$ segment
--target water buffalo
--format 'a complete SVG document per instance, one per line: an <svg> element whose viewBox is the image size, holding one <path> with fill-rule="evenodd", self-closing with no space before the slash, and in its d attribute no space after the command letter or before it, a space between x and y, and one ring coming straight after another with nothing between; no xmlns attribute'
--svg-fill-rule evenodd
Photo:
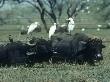
<svg viewBox="0 0 110 82"><path fill-rule="evenodd" d="M105 46L102 44L102 40L97 38L91 38L86 35L82 33L77 33L71 36L69 35L57 36L52 36L51 40L46 40L42 38L37 38L33 37L29 42L31 44L21 42L19 41L13 42L15 41L11 41L5 45L0 45L0 64L3 65L10 65L8 66L15 64L28 64L32 65L37 62L41 62L48 61L51 59L57 61L58 61L58 58L61 62L61 60L65 60L67 62L73 63L73 62L77 63L82 64L86 62L87 62L92 65L96 65L94 64L96 63L94 62L103 60L102 50Z"/></svg>
<svg viewBox="0 0 110 82"><path fill-rule="evenodd" d="M95 61L99 61L103 59L102 50L102 48L106 47L102 44L102 40L100 39L96 39L98 38L93 39L82 33L77 33L71 36L67 35L63 36L54 36L54 38L52 40L52 48L53 54L51 58L52 59L53 59L57 58L57 60L54 61L57 61L59 59L58 58L63 59L67 61L68 62L75 62L81 64L85 63L83 62L88 62L90 64L94 65L95 63Z"/></svg>
<svg viewBox="0 0 110 82"><path fill-rule="evenodd" d="M5 45L1 45L0 48L0 64L3 66L8 65L9 66L19 64L19 65L28 63L28 57L27 52L33 47L25 43L19 42L21 41L15 41L17 42L12 42L8 43Z"/></svg>
<svg viewBox="0 0 110 82"><path fill-rule="evenodd" d="M51 51L51 46L50 42L42 38L37 38L33 37L29 42L30 43L24 43L20 41L13 41L9 43L8 43L5 45L0 45L0 63L2 66L9 65L7 66L15 65L19 65L23 64L23 65L27 64L28 66L32 66L37 62L39 62L48 61L50 57L52 52Z"/></svg>

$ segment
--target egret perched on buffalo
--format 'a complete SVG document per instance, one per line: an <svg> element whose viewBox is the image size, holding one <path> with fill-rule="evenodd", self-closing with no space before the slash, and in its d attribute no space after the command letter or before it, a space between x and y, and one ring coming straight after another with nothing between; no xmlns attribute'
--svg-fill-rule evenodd
<svg viewBox="0 0 110 82"><path fill-rule="evenodd" d="M74 18L69 17L71 18L65 20L69 20L68 27L68 31L71 36L71 31L73 31L75 27Z"/></svg>
<svg viewBox="0 0 110 82"><path fill-rule="evenodd" d="M37 27L41 24L39 22L35 22L33 23L29 26L26 27L28 27L28 31L27 34L29 34L33 32L36 28L39 28Z"/></svg>
<svg viewBox="0 0 110 82"><path fill-rule="evenodd" d="M49 30L49 40L54 33L55 33L56 27L57 24L55 22L54 25L51 26Z"/></svg>

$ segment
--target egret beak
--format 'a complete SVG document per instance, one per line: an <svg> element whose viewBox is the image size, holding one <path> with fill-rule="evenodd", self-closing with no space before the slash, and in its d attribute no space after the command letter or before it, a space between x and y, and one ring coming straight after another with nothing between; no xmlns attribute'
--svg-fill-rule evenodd
<svg viewBox="0 0 110 82"><path fill-rule="evenodd" d="M65 20L68 22L70 22L70 20L68 19Z"/></svg>
<svg viewBox="0 0 110 82"><path fill-rule="evenodd" d="M68 20L70 19L65 19Z"/></svg>

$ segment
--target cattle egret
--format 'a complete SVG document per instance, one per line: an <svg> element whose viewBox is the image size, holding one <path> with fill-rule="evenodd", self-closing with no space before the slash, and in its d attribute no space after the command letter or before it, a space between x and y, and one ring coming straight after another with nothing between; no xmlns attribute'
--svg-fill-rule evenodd
<svg viewBox="0 0 110 82"><path fill-rule="evenodd" d="M55 24L51 26L49 30L49 40L51 37L55 32L56 28L56 23L53 23Z"/></svg>
<svg viewBox="0 0 110 82"><path fill-rule="evenodd" d="M75 26L75 24L73 18L70 18L65 20L69 20L68 27L68 31L71 35L71 31L73 31Z"/></svg>
<svg viewBox="0 0 110 82"><path fill-rule="evenodd" d="M26 27L28 27L28 31L27 34L29 34L35 30L38 26L39 24L40 26L39 22L35 22L33 23L29 26Z"/></svg>
<svg viewBox="0 0 110 82"><path fill-rule="evenodd" d="M100 31L100 28L97 28L97 31Z"/></svg>
<svg viewBox="0 0 110 82"><path fill-rule="evenodd" d="M85 28L82 28L81 31L85 31Z"/></svg>

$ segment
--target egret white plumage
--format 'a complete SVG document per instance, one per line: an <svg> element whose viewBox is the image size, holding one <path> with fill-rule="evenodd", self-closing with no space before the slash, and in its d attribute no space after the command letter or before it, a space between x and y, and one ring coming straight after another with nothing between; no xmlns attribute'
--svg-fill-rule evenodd
<svg viewBox="0 0 110 82"><path fill-rule="evenodd" d="M39 22L35 22L33 23L29 26L26 27L28 27L28 31L27 34L30 34L32 32L40 25Z"/></svg>
<svg viewBox="0 0 110 82"><path fill-rule="evenodd" d="M68 31L71 35L71 31L73 31L75 27L75 24L73 19L75 18L70 18L65 20L69 20L68 27Z"/></svg>
<svg viewBox="0 0 110 82"><path fill-rule="evenodd" d="M49 40L51 37L55 32L56 28L56 23L53 23L55 24L51 26L49 30Z"/></svg>

